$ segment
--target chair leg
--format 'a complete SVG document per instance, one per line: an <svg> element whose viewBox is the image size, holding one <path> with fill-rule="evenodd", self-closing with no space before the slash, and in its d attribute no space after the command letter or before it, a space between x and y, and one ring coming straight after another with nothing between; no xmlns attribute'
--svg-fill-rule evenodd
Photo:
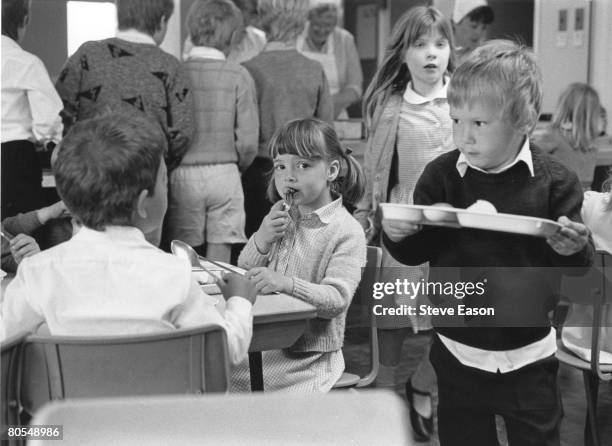
<svg viewBox="0 0 612 446"><path fill-rule="evenodd" d="M599 381L598 377L589 371L585 370L583 372L583 378L585 387L587 403L587 414L585 422L585 429L584 434L585 446L601 446L597 418L597 406Z"/></svg>

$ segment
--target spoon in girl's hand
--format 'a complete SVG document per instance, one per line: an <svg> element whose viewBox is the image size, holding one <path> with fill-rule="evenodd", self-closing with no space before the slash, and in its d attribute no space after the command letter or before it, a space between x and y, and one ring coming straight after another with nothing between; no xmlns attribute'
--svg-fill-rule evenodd
<svg viewBox="0 0 612 446"><path fill-rule="evenodd" d="M296 191L296 190L292 188L288 188L284 195L285 206L285 210L290 210L293 205L293 197Z"/></svg>

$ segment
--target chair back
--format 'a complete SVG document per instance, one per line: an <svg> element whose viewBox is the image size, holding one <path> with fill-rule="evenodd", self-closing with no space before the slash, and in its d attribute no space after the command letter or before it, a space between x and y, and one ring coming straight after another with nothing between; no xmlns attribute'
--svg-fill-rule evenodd
<svg viewBox="0 0 612 446"><path fill-rule="evenodd" d="M0 367L1 371L0 392L0 421L2 422L0 432L0 438L3 438L6 426L19 424L19 408L17 390L17 376L18 366L21 349L23 342L29 333L25 331L16 334L2 341L0 348Z"/></svg>
<svg viewBox="0 0 612 446"><path fill-rule="evenodd" d="M602 372L599 359L602 343L601 333L602 329L609 321L604 321L604 317L607 313L604 309L612 304L612 255L605 251L597 251L595 257L593 265L584 275L563 276L561 283L561 297L572 303L593 306L593 317L591 341L591 370L599 379L608 380L612 378L612 374Z"/></svg>
<svg viewBox="0 0 612 446"><path fill-rule="evenodd" d="M373 284L380 280L381 267L382 263L382 248L374 246L367 246L367 252L366 265L363 271L361 280L350 306L347 316L347 330L359 329L367 328L367 345L369 356L369 371L364 375L352 375L357 378L350 379L351 373L346 373L333 388L342 388L354 385L357 387L363 387L367 386L373 382L378 374L379 360L378 338L377 334L376 319L373 310L374 301L372 293Z"/></svg>
<svg viewBox="0 0 612 446"><path fill-rule="evenodd" d="M176 394L214 392L227 392L229 387L229 361L226 334L223 328L214 323L195 328L178 330L155 334L111 337L33 336L27 338L24 345L21 365L20 402L23 408L31 414L44 403L55 399L147 395Z"/></svg>

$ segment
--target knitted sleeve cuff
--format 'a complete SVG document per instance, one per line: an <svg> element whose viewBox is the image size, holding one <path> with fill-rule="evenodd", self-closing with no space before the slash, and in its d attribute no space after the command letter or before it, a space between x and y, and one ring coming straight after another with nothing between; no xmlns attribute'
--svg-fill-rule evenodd
<svg viewBox="0 0 612 446"><path fill-rule="evenodd" d="M256 245L254 239L253 235L249 240L244 248L241 253L238 260L238 266L242 268L249 269L258 266L262 266L266 265L270 253L262 254L258 249Z"/></svg>

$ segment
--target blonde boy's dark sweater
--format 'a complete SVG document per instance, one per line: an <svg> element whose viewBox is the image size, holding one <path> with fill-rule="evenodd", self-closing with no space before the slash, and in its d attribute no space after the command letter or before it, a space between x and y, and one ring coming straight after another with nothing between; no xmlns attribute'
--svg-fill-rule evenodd
<svg viewBox="0 0 612 446"><path fill-rule="evenodd" d="M68 59L56 83L57 90L64 103L63 117L66 131L75 122L109 112L142 113L160 125L168 141L168 151L165 161L170 169L177 166L187 149L193 132L193 101L189 82L182 70L179 61L153 44L131 42L116 38L86 42Z"/></svg>
<svg viewBox="0 0 612 446"><path fill-rule="evenodd" d="M396 243L383 234L383 242L393 257L404 264L415 265L429 261L432 268L429 279L446 271L444 267L459 268L472 274L480 267L485 276L494 277L486 286L486 304L496 308L496 317L503 311L507 321L540 321L536 324L524 323L507 326L500 322L490 327L488 319L480 326L466 328L445 326L445 317L433 318L437 331L454 340L473 347L489 350L509 350L519 348L544 338L550 332L548 314L554 303L553 292L558 285L559 275L555 274L551 279L541 273L548 267L578 267L591 265L594 253L593 241L589 238L587 246L569 257L558 254L547 244L544 238L508 233L475 229L425 226L421 231ZM456 168L459 151L455 150L440 156L428 164L418 181L414 194L414 204L429 205L444 202L463 209L480 199L490 201L499 212L557 220L561 216L567 216L571 221L582 222L580 214L583 196L576 174L536 147L531 147L534 175L532 177L527 167L522 161L502 173L488 174L469 168L462 178Z"/></svg>

